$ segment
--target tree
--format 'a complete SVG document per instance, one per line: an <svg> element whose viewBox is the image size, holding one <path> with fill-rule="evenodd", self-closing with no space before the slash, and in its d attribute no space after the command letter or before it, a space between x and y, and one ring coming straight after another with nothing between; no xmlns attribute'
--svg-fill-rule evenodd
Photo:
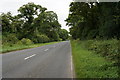
<svg viewBox="0 0 120 80"><path fill-rule="evenodd" d="M64 29L60 29L59 32L59 36L63 41L67 39L68 39L69 35L68 36L68 31Z"/></svg>
<svg viewBox="0 0 120 80"><path fill-rule="evenodd" d="M11 26L12 22L12 18L13 18L11 13L9 12L6 14L2 13L1 15L2 21L2 30L3 34L10 33L12 32L12 27Z"/></svg>
<svg viewBox="0 0 120 80"><path fill-rule="evenodd" d="M46 11L42 13L38 15L39 16L35 19L34 24L35 22L35 26L37 26L36 32L40 32L42 35L44 33L45 34L51 39L54 41L55 39L55 41L59 39L59 36L57 32L59 28L60 30L61 25L59 24L57 14L52 11Z"/></svg>
<svg viewBox="0 0 120 80"><path fill-rule="evenodd" d="M120 23L119 25L120 17L120 10L119 6L120 2L112 3L92 3L94 2L88 3L76 2L72 2L70 5L70 10L68 18L66 20L68 26L71 26L70 30L70 34L71 34L73 39L78 39L76 38L83 39L93 39L97 37L107 39L116 37L119 38L120 36ZM91 4L91 7L88 5Z"/></svg>
<svg viewBox="0 0 120 80"><path fill-rule="evenodd" d="M58 23L58 18L57 14L52 11L45 11L48 9L39 5L37 5L33 3L29 3L27 4L26 4L22 6L18 9L19 14L14 16L12 16L12 14L10 12L6 14L2 13L4 14L0 15L2 18L2 27L3 35L7 38L6 34L7 35L10 34L14 36L15 37L20 40L24 38L26 38L32 40L34 43L54 41L58 41L60 39L59 36L58 31L59 33L59 29L61 29L61 26L59 22Z"/></svg>
<svg viewBox="0 0 120 80"><path fill-rule="evenodd" d="M23 27L22 26L23 30L23 34L24 33L23 37L27 37L30 38L35 31L36 29L36 25L35 27L33 22L36 15L37 16L41 13L43 13L46 9L47 11L47 9L39 5L37 5L33 3L29 3L27 4L26 4L19 8L18 11L21 13L17 15L19 16L19 17L25 21ZM29 35L30 35L30 36L29 37Z"/></svg>

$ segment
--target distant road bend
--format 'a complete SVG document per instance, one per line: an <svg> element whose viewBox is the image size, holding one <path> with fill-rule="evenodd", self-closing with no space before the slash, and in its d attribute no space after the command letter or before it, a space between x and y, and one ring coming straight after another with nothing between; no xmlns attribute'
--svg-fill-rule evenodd
<svg viewBox="0 0 120 80"><path fill-rule="evenodd" d="M70 41L63 41L65 42L55 43L57 44L48 45L40 47L29 49L22 50L18 51L10 52L2 55L2 74L3 78L72 78L73 76L72 67L71 50Z"/></svg>

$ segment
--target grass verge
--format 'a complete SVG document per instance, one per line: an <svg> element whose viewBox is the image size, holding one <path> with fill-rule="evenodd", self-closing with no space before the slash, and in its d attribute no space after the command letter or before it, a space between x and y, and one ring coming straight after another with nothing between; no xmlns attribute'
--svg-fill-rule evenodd
<svg viewBox="0 0 120 80"><path fill-rule="evenodd" d="M75 68L76 77L79 78L117 78L118 76L117 72L118 68L116 67L108 67L111 66L113 63L108 60L107 60L103 57L98 54L97 54L92 51L88 51L87 49L83 48L84 44L84 42L80 41L82 42L78 41L71 41L72 49L73 60Z"/></svg>
<svg viewBox="0 0 120 80"><path fill-rule="evenodd" d="M41 43L37 44L25 45L18 45L6 46L8 45L2 46L2 49L1 47L0 52L2 52L2 54L7 52L19 50L25 49L38 47L51 44L57 43L59 42L52 42L48 43Z"/></svg>

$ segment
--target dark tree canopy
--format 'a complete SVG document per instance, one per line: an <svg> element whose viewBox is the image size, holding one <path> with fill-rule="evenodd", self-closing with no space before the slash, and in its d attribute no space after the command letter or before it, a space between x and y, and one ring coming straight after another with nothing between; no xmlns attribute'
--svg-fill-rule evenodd
<svg viewBox="0 0 120 80"><path fill-rule="evenodd" d="M102 38L106 39L111 38L117 37L115 38L120 38L120 2L116 2L102 3L92 3L91 1L91 8L88 3L78 2L72 2L70 5L69 15L67 19L66 18L67 25L71 27L70 30L70 34L71 34L73 39L78 39L76 38L83 39L93 39L98 37L104 39Z"/></svg>

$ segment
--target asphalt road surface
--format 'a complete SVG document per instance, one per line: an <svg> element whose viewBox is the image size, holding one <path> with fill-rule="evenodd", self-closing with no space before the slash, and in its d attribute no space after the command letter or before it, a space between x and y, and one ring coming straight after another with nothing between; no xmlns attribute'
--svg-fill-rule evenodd
<svg viewBox="0 0 120 80"><path fill-rule="evenodd" d="M10 52L2 55L2 77L5 78L72 78L73 76L72 64L71 53L71 48L70 43L69 41L66 41L62 42L54 44L44 46L35 48L22 50L18 51Z"/></svg>

